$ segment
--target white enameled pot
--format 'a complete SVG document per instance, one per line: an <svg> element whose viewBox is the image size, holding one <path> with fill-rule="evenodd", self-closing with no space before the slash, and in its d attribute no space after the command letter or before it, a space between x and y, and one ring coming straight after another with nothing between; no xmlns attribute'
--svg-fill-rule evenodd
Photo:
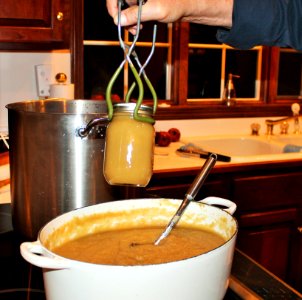
<svg viewBox="0 0 302 300"><path fill-rule="evenodd" d="M21 244L21 253L25 260L36 266L43 268L43 275L47 300L81 300L85 299L94 300L132 300L136 299L147 300L165 300L169 299L178 300L218 300L223 298L227 289L232 262L238 226L236 221L232 215L236 209L236 205L229 200L213 197L209 197L199 202L191 202L179 223L193 223L201 228L207 227L224 236L227 240L223 245L209 252L190 258L168 263L139 266L117 266L92 264L64 258L53 253L47 248L50 243L59 244L68 239L78 231L82 233L95 232L104 226L109 229L117 229L125 224L136 227L143 225L166 225L179 206L181 200L169 199L142 199L124 200L99 204L76 210L66 213L52 220L43 227L36 242L26 242ZM68 227L68 222L79 217L78 226L71 226L65 231L69 234L56 235L56 239L51 239L52 234L57 228ZM82 225L80 218L95 215L99 215L98 219L92 218L94 223ZM223 205L226 209L218 208L212 205Z"/></svg>

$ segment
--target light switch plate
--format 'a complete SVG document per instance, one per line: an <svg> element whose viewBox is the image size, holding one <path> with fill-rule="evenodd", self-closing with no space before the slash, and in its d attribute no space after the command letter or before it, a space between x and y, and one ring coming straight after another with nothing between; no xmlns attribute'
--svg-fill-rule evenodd
<svg viewBox="0 0 302 300"><path fill-rule="evenodd" d="M38 96L43 98L51 96L50 95L51 73L52 73L51 66L50 64L42 64L40 65L36 65L35 68L36 79L37 89Z"/></svg>

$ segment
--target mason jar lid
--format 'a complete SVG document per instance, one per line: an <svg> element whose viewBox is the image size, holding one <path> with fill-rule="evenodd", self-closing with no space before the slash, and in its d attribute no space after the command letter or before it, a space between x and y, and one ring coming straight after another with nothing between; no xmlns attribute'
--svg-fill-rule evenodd
<svg viewBox="0 0 302 300"><path fill-rule="evenodd" d="M122 102L124 103L117 103L113 105L114 111L115 112L119 113L120 112L125 112L129 113L134 112L137 103L128 103ZM153 115L153 108L149 106L143 105L141 105L138 111L139 114L151 116Z"/></svg>

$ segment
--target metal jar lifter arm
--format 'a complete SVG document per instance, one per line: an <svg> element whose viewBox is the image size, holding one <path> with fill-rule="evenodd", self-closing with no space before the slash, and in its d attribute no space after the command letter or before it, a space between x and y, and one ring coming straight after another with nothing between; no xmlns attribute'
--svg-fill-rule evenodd
<svg viewBox="0 0 302 300"><path fill-rule="evenodd" d="M106 99L108 110L108 117L111 121L113 114L113 107L111 99L111 94L112 88L123 67L127 60L131 70L134 76L136 81L133 88L129 90L126 96L126 102L128 102L131 94L136 84L138 85L139 94L134 112L134 119L145 122L151 123L153 124L155 122L153 118L138 115L138 112L143 100L144 94L144 90L143 83L140 77L142 73L146 82L152 94L154 102L154 106L153 110L155 113L157 104L157 97L154 89L150 81L146 75L144 69L149 61L154 51L155 41L155 34L153 35L153 39L151 52L144 66L141 66L135 52L134 56L140 68L140 72L138 73L131 60L130 56L133 55L134 48L139 36L140 29L140 25L142 6L144 2L143 0L139 0L138 19L137 26L137 30L132 43L130 47L126 46L121 36L121 8L123 4L123 0L118 0L118 33L120 45L123 50L125 54L125 58L113 75L107 87L106 94ZM156 33L156 26L154 30Z"/></svg>
<svg viewBox="0 0 302 300"><path fill-rule="evenodd" d="M140 77L143 73L143 76L145 81L152 95L153 99L153 114L157 113L156 112L157 106L157 96L156 92L149 79L145 71L145 69L152 57L154 52L155 46L156 37L157 29L157 24L155 24L153 30L153 34L152 45L150 53L144 64L145 65L141 65L140 61L135 51L136 50L133 50L132 55L140 69L139 74ZM130 98L131 95L137 83L133 82L126 96L126 102L129 102ZM137 114L139 107L141 104L140 102L136 107L135 114Z"/></svg>

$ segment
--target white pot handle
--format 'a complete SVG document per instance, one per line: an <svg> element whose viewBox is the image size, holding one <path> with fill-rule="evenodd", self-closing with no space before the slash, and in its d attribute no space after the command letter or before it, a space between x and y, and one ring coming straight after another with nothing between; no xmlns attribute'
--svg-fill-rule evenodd
<svg viewBox="0 0 302 300"><path fill-rule="evenodd" d="M25 242L21 244L20 249L21 254L25 260L34 265L42 268L53 269L64 269L69 268L68 262L65 260L55 256L50 256L50 254L46 252L38 240L34 242Z"/></svg>
<svg viewBox="0 0 302 300"><path fill-rule="evenodd" d="M197 202L199 202L204 203L210 205L218 205L226 207L227 208L223 209L223 210L233 215L236 210L237 206L235 203L229 200L223 198L215 197L208 197L204 199Z"/></svg>

